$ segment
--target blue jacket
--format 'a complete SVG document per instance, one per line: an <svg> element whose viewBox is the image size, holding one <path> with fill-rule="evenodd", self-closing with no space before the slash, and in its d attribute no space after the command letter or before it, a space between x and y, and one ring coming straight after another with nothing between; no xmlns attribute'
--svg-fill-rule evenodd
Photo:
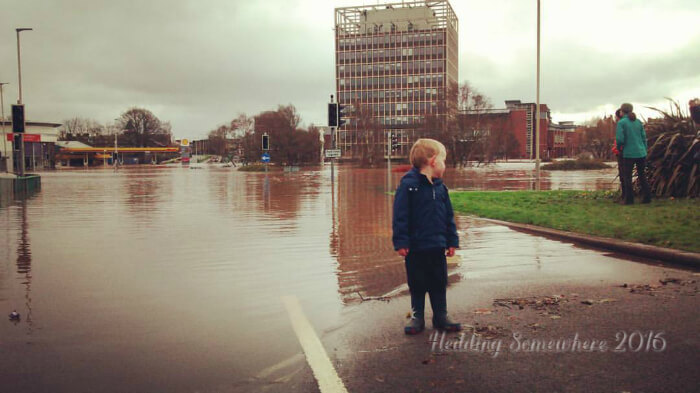
<svg viewBox="0 0 700 393"><path fill-rule="evenodd" d="M623 154L623 158L642 158L647 156L647 140L644 128L640 120L636 119L632 121L627 114L617 123L616 134L616 141L618 149L622 149Z"/></svg>
<svg viewBox="0 0 700 393"><path fill-rule="evenodd" d="M415 166L403 176L395 194L392 225L393 229L393 235L392 239L395 250L406 248L417 251L438 248L459 247L459 241L455 224L453 211L447 188L440 179L434 179L432 185L428 180Z"/></svg>

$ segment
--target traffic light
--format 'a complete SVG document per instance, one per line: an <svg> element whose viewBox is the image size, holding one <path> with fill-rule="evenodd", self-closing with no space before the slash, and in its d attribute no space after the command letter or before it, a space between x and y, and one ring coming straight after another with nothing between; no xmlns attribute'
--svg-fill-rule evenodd
<svg viewBox="0 0 700 393"><path fill-rule="evenodd" d="M22 135L20 134L14 134L13 137L13 149L17 151L20 151L22 142Z"/></svg>
<svg viewBox="0 0 700 393"><path fill-rule="evenodd" d="M269 150L269 135L266 133L265 132L262 136L262 150L265 151Z"/></svg>
<svg viewBox="0 0 700 393"><path fill-rule="evenodd" d="M338 127L342 127L344 125L348 122L348 114L352 109L352 107L348 105L342 105L338 104L337 125Z"/></svg>
<svg viewBox="0 0 700 393"><path fill-rule="evenodd" d="M397 133L395 131L391 136L391 145L392 151L396 151L400 147L399 142L399 137Z"/></svg>
<svg viewBox="0 0 700 393"><path fill-rule="evenodd" d="M329 103L328 106L328 126L331 127L337 127L338 125L338 104L336 103Z"/></svg>
<svg viewBox="0 0 700 393"><path fill-rule="evenodd" d="M24 105L12 105L12 133L25 133L25 122L24 109Z"/></svg>

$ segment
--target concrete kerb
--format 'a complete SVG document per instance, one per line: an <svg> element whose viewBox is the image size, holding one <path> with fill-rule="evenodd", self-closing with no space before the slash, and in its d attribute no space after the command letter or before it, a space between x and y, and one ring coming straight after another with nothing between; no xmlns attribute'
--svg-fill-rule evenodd
<svg viewBox="0 0 700 393"><path fill-rule="evenodd" d="M553 229L527 224L510 222L475 216L469 216L475 219L482 220L505 226L522 231L540 235L544 235L567 240L600 248L636 256L661 260L668 263L682 265L696 268L700 268L700 253L690 252L624 241L616 239L601 237L590 235Z"/></svg>

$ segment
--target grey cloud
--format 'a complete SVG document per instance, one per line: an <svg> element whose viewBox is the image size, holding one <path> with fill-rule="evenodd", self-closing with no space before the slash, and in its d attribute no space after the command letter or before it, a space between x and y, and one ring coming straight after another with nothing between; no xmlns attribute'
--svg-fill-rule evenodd
<svg viewBox="0 0 700 393"><path fill-rule="evenodd" d="M0 0L0 9L13 11L0 13L0 81L13 83L5 88L6 103L16 100L15 27L34 26L35 31L22 34L24 94L28 116L43 121L61 121L75 115L109 122L132 105L148 107L163 120L171 121L176 136L197 137L235 117L240 111L251 115L289 102L296 106L305 123L324 124L325 104L334 89L333 7L352 4L321 1L316 4L324 18L317 21L299 18L296 9L305 5L300 1L259 2L241 1L76 1ZM542 77L542 99L555 111L574 113L588 111L607 102L656 100L686 85L698 85L699 44L697 36L691 44L664 57L621 55L618 59L572 42L547 42L543 48ZM452 2L460 19L460 28L469 33L461 37L460 80L467 80L492 99L495 106L502 106L505 99L535 100L535 69L534 48L527 45L534 35L533 8L520 2L473 2ZM473 40L489 39L471 30L474 16L469 9L474 6L502 15L503 30L497 33L513 39L500 49L512 60L485 57L472 44ZM696 2L668 2L644 6L681 7L689 12L698 12Z"/></svg>

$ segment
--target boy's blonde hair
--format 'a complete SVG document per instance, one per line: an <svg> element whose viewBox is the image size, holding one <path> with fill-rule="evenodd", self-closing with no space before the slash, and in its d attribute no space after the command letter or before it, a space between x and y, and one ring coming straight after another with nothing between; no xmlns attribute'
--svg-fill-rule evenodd
<svg viewBox="0 0 700 393"><path fill-rule="evenodd" d="M412 165L417 168L421 168L427 165L430 159L440 154L446 154L446 149L444 145L437 140L426 138L421 138L415 142L411 149L409 157Z"/></svg>

